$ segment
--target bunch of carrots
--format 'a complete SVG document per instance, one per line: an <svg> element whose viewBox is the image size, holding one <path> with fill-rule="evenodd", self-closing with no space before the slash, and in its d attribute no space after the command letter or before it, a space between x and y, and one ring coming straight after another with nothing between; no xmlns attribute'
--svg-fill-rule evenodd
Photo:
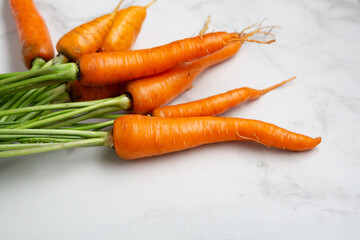
<svg viewBox="0 0 360 240"><path fill-rule="evenodd" d="M206 33L208 22L196 37L182 39L160 46L148 49L129 50L136 40L146 16L147 9L157 0L152 1L146 6L133 6L120 10L123 0L119 2L113 11L81 25L66 33L56 44L57 53L56 57L46 25L32 0L8 0L16 23L24 62L29 71L23 72L0 74L0 157L10 157L76 147L102 146L113 147L122 159L134 159L153 156L186 149L210 143L228 141L253 141L268 146L294 151L302 151L312 149L321 142L321 137L313 138L292 132L271 124L256 120L235 118L217 117L222 113L248 100L256 99L274 89L294 79L294 77L264 89L239 88L200 100L179 105L167 106L167 104L187 90L191 88L193 81L205 70L234 56L245 42L252 42L268 44L274 42L274 38L264 41L253 39L254 35L262 34L275 37L269 30L274 26L264 26L260 23L246 28L240 32L218 32ZM83 120L96 118L108 120L95 123L87 123ZM107 126L114 126L111 132L101 131Z"/></svg>

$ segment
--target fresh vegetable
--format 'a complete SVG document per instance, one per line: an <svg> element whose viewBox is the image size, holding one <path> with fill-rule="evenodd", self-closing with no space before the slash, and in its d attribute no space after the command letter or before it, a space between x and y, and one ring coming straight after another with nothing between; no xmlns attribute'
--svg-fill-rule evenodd
<svg viewBox="0 0 360 240"><path fill-rule="evenodd" d="M228 33L224 32L210 33L200 36L181 40L162 46L150 49L114 52L104 52L87 54L83 55L79 58L78 65L74 63L60 64L18 75L8 78L0 80L0 94L9 94L51 84L72 81L79 79L83 85L101 86L111 84L127 81L159 73L167 70L179 63L196 59L208 55L217 51L232 42L238 42L241 44L246 41L265 43L270 43L275 41L274 39L266 41L260 41L249 38L258 33L266 33L261 30L266 27L260 27L249 33L239 32L241 33Z"/></svg>
<svg viewBox="0 0 360 240"><path fill-rule="evenodd" d="M54 51L51 39L46 25L43 19L32 0L10 0L9 2L14 19L15 19L18 35L22 49L23 60L26 67L30 69L34 63L34 61L42 61L41 59L48 61L54 57Z"/></svg>
<svg viewBox="0 0 360 240"><path fill-rule="evenodd" d="M31 118L28 117L23 121L5 127L8 128L19 129L42 128L52 128L52 129L70 126L81 121L111 113L132 108L131 107L131 99L125 94L115 98L75 103L63 103L55 104L37 105L28 107L11 109L0 111L0 117L10 117L16 114L31 114ZM60 110L62 111L49 112L38 118L33 118L32 114L35 114L49 110Z"/></svg>
<svg viewBox="0 0 360 240"><path fill-rule="evenodd" d="M237 53L241 45L241 42L232 42L219 51L197 60L187 63L183 63L165 72L145 78L136 80L131 82L126 86L125 91L130 95L133 102L131 113L145 114L149 113L155 109L168 103L192 86L192 82L206 69L211 66L226 60Z"/></svg>
<svg viewBox="0 0 360 240"><path fill-rule="evenodd" d="M68 58L72 61L77 61L80 56L84 54L96 52L102 44L106 36L109 32L113 24L115 17L117 11L121 4L125 0L121 0L116 7L112 13L97 18L89 22L83 24L73 29L60 38L56 46L57 50Z"/></svg>
<svg viewBox="0 0 360 240"><path fill-rule="evenodd" d="M125 87L127 83L125 82L114 84L102 86L95 87L91 86L87 86L83 85L80 81L72 81L68 83L68 91L71 97L71 100L75 102L96 100L115 97L120 95L124 93Z"/></svg>
<svg viewBox="0 0 360 240"><path fill-rule="evenodd" d="M176 105L160 107L155 109L152 113L152 116L161 117L183 117L206 116L217 116L231 108L236 106L241 103L247 100L251 100L256 99L274 89L294 79L295 77L287 80L262 90L258 90L250 88L245 87L232 90L225 93L220 94L216 95L203 99L191 102Z"/></svg>
<svg viewBox="0 0 360 240"><path fill-rule="evenodd" d="M139 115L125 115L116 119L113 126L112 134L105 132L66 130L34 129L0 129L0 138L15 141L20 138L25 144L0 144L0 157L9 157L44 152L74 147L97 146L103 146L114 147L118 156L123 159L135 159L160 155L192 148L205 144L228 141L251 141L260 143L268 147L273 147L293 151L303 151L312 149L318 145L321 141L321 137L313 138L292 132L268 123L255 120L242 119L238 118L210 117L166 118L161 118ZM30 140L36 138L40 141L44 138L47 139L52 139L53 143L48 143L44 144L38 143L35 146L26 144L26 139Z"/></svg>
<svg viewBox="0 0 360 240"><path fill-rule="evenodd" d="M236 33L219 32L209 33L204 35L176 41L168 44L153 48L147 49L113 52L102 52L86 54L81 56L78 61L80 72L80 80L84 85L95 86L100 86L122 82L156 74L167 70L179 63L196 59L218 51L230 43L236 41L242 43L246 41L266 43L274 42L274 40L264 41L259 41L248 38L257 33L263 33L261 30L257 29L247 34L243 33Z"/></svg>
<svg viewBox="0 0 360 240"><path fill-rule="evenodd" d="M109 32L105 38L99 50L104 52L113 51L119 51L128 50L134 43L141 29L144 20L145 20L147 8L151 6L156 0L154 0L146 6L132 6L121 10L117 12L113 25Z"/></svg>
<svg viewBox="0 0 360 240"><path fill-rule="evenodd" d="M113 143L118 156L124 159L135 159L168 153L182 150L210 143L229 141L236 141L245 140L257 142L269 147L274 147L294 151L302 151L312 149L321 142L321 138L311 138L306 136L291 132L271 124L255 120L241 119L237 118L211 117L166 118L160 118L138 115L126 115L116 119L114 123L113 134Z"/></svg>
<svg viewBox="0 0 360 240"><path fill-rule="evenodd" d="M128 8L120 10L117 13L113 24L109 32L103 42L99 50L100 51L120 51L127 50L134 44L139 33L143 22L146 16L146 10L157 0L154 0L146 6L132 6ZM83 85L80 81L69 82L68 87L72 101L87 101L108 98L119 96L123 91L126 83L113 84L109 85L92 87Z"/></svg>

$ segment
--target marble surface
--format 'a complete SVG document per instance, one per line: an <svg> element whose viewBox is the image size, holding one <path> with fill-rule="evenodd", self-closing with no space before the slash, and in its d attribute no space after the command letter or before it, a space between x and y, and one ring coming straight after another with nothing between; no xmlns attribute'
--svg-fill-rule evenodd
<svg viewBox="0 0 360 240"><path fill-rule="evenodd" d="M360 2L356 0L299 0L295 1L277 0L268 1L160 0L148 10L148 15L134 48L147 48L198 34L208 15L212 15L210 31L223 30L230 31L239 30L267 17L266 24L282 26L274 31L278 41L271 45L245 43L239 53L232 59L208 70L195 81L193 88L173 102L178 103L197 99L243 86L262 88L294 76L298 79L256 100L244 104L224 114L229 116L258 119L276 124L290 130L315 137L321 136L323 141L316 149L307 152L295 153L270 149L254 143L231 143L215 144L177 153L129 162L118 159L112 149L98 148L68 150L0 160L0 239L258 239L360 239L360 97ZM116 5L116 0L101 1L89 0L34 0L47 23L54 43L66 32L77 25L109 11ZM1 0L0 5L0 73L24 70L15 27L7 1ZM149 0L125 1L124 7L135 4L146 5Z"/></svg>

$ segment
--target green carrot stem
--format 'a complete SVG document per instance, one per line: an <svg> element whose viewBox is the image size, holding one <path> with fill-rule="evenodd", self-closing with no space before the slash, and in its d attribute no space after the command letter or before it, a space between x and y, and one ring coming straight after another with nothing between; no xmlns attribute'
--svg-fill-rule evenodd
<svg viewBox="0 0 360 240"><path fill-rule="evenodd" d="M115 112L120 110L122 110L117 107L103 107L105 108L97 109L92 111L77 117L64 121L62 121L58 123L46 126L45 128L49 128L54 129L71 126L72 124L89 119L94 118L95 118L100 115L102 115L108 113Z"/></svg>
<svg viewBox="0 0 360 240"><path fill-rule="evenodd" d="M31 119L23 121L18 120L16 121L17 123L4 128L11 129L15 129L22 125L23 124L27 124L36 122L40 120L50 118L56 116L57 116L74 111L76 109L68 109L59 111L53 112L50 111L52 110L48 110L40 112L31 112L27 114L27 117Z"/></svg>
<svg viewBox="0 0 360 240"><path fill-rule="evenodd" d="M0 129L0 135L4 134L9 135L20 135L18 134L26 135L24 134L31 135L38 135L38 136L51 134L52 135L59 135L74 136L78 136L88 138L106 137L110 134L106 132L81 131L79 130L53 129Z"/></svg>
<svg viewBox="0 0 360 240"><path fill-rule="evenodd" d="M34 106L39 106L47 104L53 101L63 94L68 94L64 92L66 88L66 86L64 83L62 86L61 84L58 88L54 89L53 94L49 96L41 101L35 104ZM37 111L33 111L31 112L30 112L18 119L18 120L23 121L29 120L33 118L41 112Z"/></svg>
<svg viewBox="0 0 360 240"><path fill-rule="evenodd" d="M74 63L68 63L64 64L55 65L28 72L27 74L23 74L12 77L6 79L0 80L0 94L12 94L16 92L23 91L27 89L36 88L62 82L72 81L77 79L78 73L78 66Z"/></svg>
<svg viewBox="0 0 360 240"><path fill-rule="evenodd" d="M0 80L13 77L19 75L27 73L29 71L22 71L24 72L20 72L6 73L0 74Z"/></svg>
<svg viewBox="0 0 360 240"><path fill-rule="evenodd" d="M70 103L52 104L37 106L27 107L25 108L0 111L0 116L10 115L13 114L20 113L24 113L36 111L53 110L65 109L72 108L81 108L91 106L99 103L104 102L109 99L105 99L103 100L99 100L80 102Z"/></svg>
<svg viewBox="0 0 360 240"><path fill-rule="evenodd" d="M0 144L0 151L7 150L14 150L30 148L34 148L47 146L54 145L53 143L28 143L24 144Z"/></svg>
<svg viewBox="0 0 360 240"><path fill-rule="evenodd" d="M36 134L33 135L27 134L13 134L9 135L3 134L1 135L0 136L0 140L16 139L21 138L35 138L40 136ZM58 135L53 135L49 134L51 135L42 135L42 137L47 138L58 138L75 139L79 139L83 137L76 136Z"/></svg>
<svg viewBox="0 0 360 240"><path fill-rule="evenodd" d="M18 93L14 95L6 102L0 107L0 112L3 112L1 111L6 110L19 99L22 95L22 93Z"/></svg>
<svg viewBox="0 0 360 240"><path fill-rule="evenodd" d="M25 91L30 89L39 88L41 87L59 83L62 83L68 81L75 80L77 79L71 78L65 78L59 77L59 74L54 73L56 74L50 74L36 77L24 80L18 82L10 83L5 86L0 87L0 94L13 94L19 92Z"/></svg>
<svg viewBox="0 0 360 240"><path fill-rule="evenodd" d="M8 78L0 80L0 86L2 86L6 84L17 82L27 79L29 79L40 76L51 75L58 73L59 75L64 77L67 76L75 77L75 80L78 73L78 68L76 64L74 63L66 63L64 64L54 65L46 67L41 68L36 70L24 72L23 74L19 74L15 76Z"/></svg>
<svg viewBox="0 0 360 240"><path fill-rule="evenodd" d="M0 107L8 101L12 96L10 95L6 95L4 96L0 96Z"/></svg>
<svg viewBox="0 0 360 240"><path fill-rule="evenodd" d="M17 124L20 122L16 121L8 121L6 122L0 122L0 128L5 126Z"/></svg>
<svg viewBox="0 0 360 240"><path fill-rule="evenodd" d="M40 127L59 121L61 121L82 114L98 109L108 107L118 107L118 109L120 109L124 110L129 108L130 106L130 99L125 95L121 95L121 96L104 101L97 104L82 108L57 116L37 121L32 123L27 123L21 124L17 127L21 129Z"/></svg>
<svg viewBox="0 0 360 240"><path fill-rule="evenodd" d="M32 70L36 70L41 68L46 62L44 59L40 58L35 58L32 62L32 66L30 70L30 71Z"/></svg>
<svg viewBox="0 0 360 240"><path fill-rule="evenodd" d="M44 92L38 96L34 99L34 102L39 102L48 97L52 95L54 91L58 91L54 89L56 89L60 87L62 88L61 85L63 84L53 84L49 86L45 86L41 88L38 89L44 89Z"/></svg>
<svg viewBox="0 0 360 240"><path fill-rule="evenodd" d="M32 68L28 71L18 72L8 73L0 74L0 80L3 79L8 78L22 74L28 73L29 71L36 70L44 66L45 62L45 60L41 58L35 58L32 63Z"/></svg>
<svg viewBox="0 0 360 240"><path fill-rule="evenodd" d="M124 115L125 114L112 115L108 114L110 115L105 115L97 116L96 118L111 119L115 119Z"/></svg>
<svg viewBox="0 0 360 240"><path fill-rule="evenodd" d="M16 139L16 142L21 143L26 143L24 144L31 143L61 143L75 141L83 140L85 138L77 138L79 139L71 138L59 138L41 137L34 137L32 138L22 138Z"/></svg>
<svg viewBox="0 0 360 240"><path fill-rule="evenodd" d="M98 129L102 129L109 126L112 126L114 122L114 120L112 120L108 121L99 123L94 123L84 124L83 126L71 125L74 126L66 129L77 130L87 130Z"/></svg>
<svg viewBox="0 0 360 240"><path fill-rule="evenodd" d="M12 150L0 152L0 158L8 157L12 157L26 155L32 154L41 153L58 150L63 149L73 148L80 147L99 146L103 146L106 140L107 139L101 138L93 138L91 139L87 139L79 141L75 141L66 143L62 143L47 145L41 147L31 148L16 150Z"/></svg>
<svg viewBox="0 0 360 240"><path fill-rule="evenodd" d="M54 65L65 63L69 62L68 61L68 59L65 55L59 54L57 56L50 60L42 66L44 67L42 68L48 67Z"/></svg>
<svg viewBox="0 0 360 240"><path fill-rule="evenodd" d="M36 104L35 99L44 93L47 89L48 88L44 87L42 88L36 89L32 89L35 90L32 95L27 98L22 104L18 106L18 108L22 108L30 106L31 104L36 105L40 104L37 102ZM19 114L12 114L8 121L14 120L23 121L24 119L23 120L21 120L19 119L23 117L28 114L24 113L21 113ZM37 114L33 115L36 116L36 115ZM26 120L28 120L29 119L25 119Z"/></svg>
<svg viewBox="0 0 360 240"><path fill-rule="evenodd" d="M33 90L31 90L22 94L20 98L11 105L8 109L15 109L19 107L26 99L32 95L35 90L34 88ZM5 121L10 117L8 114L7 116L3 116L0 120L1 121ZM11 121L15 119L10 119L10 121Z"/></svg>
<svg viewBox="0 0 360 240"><path fill-rule="evenodd" d="M64 110L52 112L50 112L47 114L42 115L39 119L44 119L60 115L71 112L77 109L66 109Z"/></svg>
<svg viewBox="0 0 360 240"><path fill-rule="evenodd" d="M25 86L20 87L15 89L10 89L2 93L4 95L11 95L15 94L19 92L25 92L32 89L39 88L43 87L50 86L63 83L67 81L56 80L58 81L49 82L45 82L36 84L32 84Z"/></svg>

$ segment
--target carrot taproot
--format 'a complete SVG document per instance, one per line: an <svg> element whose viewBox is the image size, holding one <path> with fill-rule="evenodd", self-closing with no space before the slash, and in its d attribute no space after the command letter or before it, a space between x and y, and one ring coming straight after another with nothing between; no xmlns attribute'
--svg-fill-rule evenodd
<svg viewBox="0 0 360 240"><path fill-rule="evenodd" d="M147 14L146 10L157 0L154 0L145 6L131 6L125 9L119 10L116 15L113 25L109 32L105 38L99 50L103 52L114 51L120 51L127 50L134 44L137 37L140 31Z"/></svg>
<svg viewBox="0 0 360 240"><path fill-rule="evenodd" d="M221 49L230 43L236 41L242 43L246 41L262 43L271 43L275 41L274 39L267 41L261 41L250 38L257 33L265 33L262 29L266 27L260 27L249 33L243 31L239 33L215 32L180 40L160 46L148 49L132 50L128 51L106 52L100 52L87 54L80 56L78 63L80 71L80 80L84 85L95 86L99 86L132 80L156 74L167 70L179 63L196 59L213 53Z"/></svg>
<svg viewBox="0 0 360 240"><path fill-rule="evenodd" d="M243 119L239 118L211 117L166 118L161 118L139 115L125 115L116 119L113 126L113 142L117 155L123 159L134 159L147 157L169 153L196 147L201 145L218 142L231 141L239 141L246 140L260 143L266 146L278 148L293 151L300 151L309 150L315 147L321 142L321 137L313 138L292 132L271 124L256 120Z"/></svg>
<svg viewBox="0 0 360 240"><path fill-rule="evenodd" d="M295 151L305 151L315 148L321 141L321 137L314 138L293 132L269 123L256 120L238 118L222 117L196 117L174 118L162 118L140 115L131 114L129 115L123 115L115 119L112 132L94 131L87 131L72 129L8 129L0 128L0 139L18 143L14 144L0 143L0 158L18 156L46 152L62 149L79 147L102 146L114 148L118 156L124 159L129 160L154 156L194 148L206 144L229 141L250 141L259 143L268 147L273 147L286 150Z"/></svg>
<svg viewBox="0 0 360 240"><path fill-rule="evenodd" d="M12 14L16 23L17 31L20 43L22 50L23 61L27 68L31 68L33 61L37 58L41 58L47 61L54 57L54 50L48 29L44 20L40 14L32 0L10 0L9 2Z"/></svg>
<svg viewBox="0 0 360 240"><path fill-rule="evenodd" d="M264 32L263 29L270 26L264 27L259 27L249 33L244 32L249 29L249 27L239 33L229 33L225 32L209 33L202 36L176 41L172 43L150 49L110 52L100 52L81 55L77 63L60 64L42 69L33 71L30 73L21 73L15 76L0 80L0 90L0 94L12 94L21 91L60 82L64 82L80 80L83 85L94 86L102 86L136 79L160 73L169 69L180 63L196 59L213 53L220 50L225 46L233 42L237 42L241 44L245 41L263 43L270 43L275 41L274 39L266 41L261 41L250 38L254 35L260 33L274 36L270 33ZM6 83L6 87L1 86Z"/></svg>
<svg viewBox="0 0 360 240"><path fill-rule="evenodd" d="M118 96L124 92L127 83L125 82L117 84L114 84L103 86L94 87L90 86L85 86L80 83L82 82L76 81L70 81L72 82L68 82L68 87L67 89L69 93L72 100L76 102L83 101L100 100L98 99L110 98Z"/></svg>
<svg viewBox="0 0 360 240"><path fill-rule="evenodd" d="M207 116L215 116L219 115L243 102L256 99L274 89L294 79L295 77L289 79L269 87L265 89L259 90L251 88L245 87L236 89L223 93L217 95L211 96L207 98L181 104L161 107L154 109L151 116L160 117L184 117Z"/></svg>
<svg viewBox="0 0 360 240"><path fill-rule="evenodd" d="M89 22L83 24L73 29L61 37L57 43L56 48L59 52L63 54L72 61L76 62L80 56L84 54L96 52L99 48L103 42L106 36L109 32L113 24L115 17L117 11L121 4L125 0L121 0L111 14L107 14L99 17Z"/></svg>
<svg viewBox="0 0 360 240"><path fill-rule="evenodd" d="M128 50L134 43L141 29L142 24L146 16L146 10L157 0L153 0L147 6L132 6L118 11L115 18L112 26L109 32L105 38L99 51L117 51ZM69 91L73 101L87 101L100 99L114 97L119 95L124 91L125 83L114 84L95 87L83 85L80 81L76 82L69 82Z"/></svg>
<svg viewBox="0 0 360 240"><path fill-rule="evenodd" d="M221 50L209 55L191 62L180 64L173 68L165 72L152 76L132 81L126 86L124 91L130 95L133 103L133 107L130 112L141 114L146 114L161 106L166 104L191 87L193 81L206 69L211 66L226 60L236 54L242 44L239 42L232 42L222 49Z"/></svg>

